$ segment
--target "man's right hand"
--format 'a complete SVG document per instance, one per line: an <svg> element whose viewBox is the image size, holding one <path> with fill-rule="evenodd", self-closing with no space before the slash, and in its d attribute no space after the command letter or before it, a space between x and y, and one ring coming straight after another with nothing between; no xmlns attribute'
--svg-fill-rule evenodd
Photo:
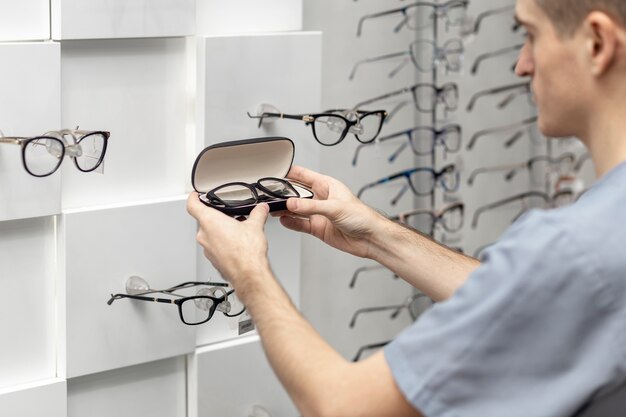
<svg viewBox="0 0 626 417"><path fill-rule="evenodd" d="M310 234L320 239L331 246L359 257L371 257L373 249L372 244L373 233L380 232L386 222L386 218L364 204L341 182L331 177L323 175L299 166L292 166L287 178L309 186L315 195L313 199L300 199L292 198L287 201L287 212L282 212L280 220L283 225L289 229Z"/></svg>

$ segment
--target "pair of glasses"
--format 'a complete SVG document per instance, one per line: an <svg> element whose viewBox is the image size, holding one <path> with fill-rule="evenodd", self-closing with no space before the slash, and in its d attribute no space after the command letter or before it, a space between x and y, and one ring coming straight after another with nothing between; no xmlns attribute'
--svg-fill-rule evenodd
<svg viewBox="0 0 626 417"><path fill-rule="evenodd" d="M434 152L436 146L440 146L447 152L458 152L461 146L462 130L461 125L455 124L450 124L440 129L436 129L429 126L421 126L387 135L378 139L379 143L400 138L406 137L407 141L402 144L388 159L390 163L394 162L397 157L408 147L412 150L414 154L419 156L430 155ZM355 149L355 153L351 165L356 166L359 153L365 147L373 146L371 144L361 144Z"/></svg>
<svg viewBox="0 0 626 417"><path fill-rule="evenodd" d="M128 294L113 294L106 304L111 305L115 300L125 298L142 301L164 303L177 305L181 321L187 325L198 325L209 321L217 310L228 317L235 317L244 313L245 307L236 312L231 311L232 305L227 298L234 293L235 289L228 289L229 285L225 283L215 282L185 282L163 290L153 290L143 278L134 276L127 281L126 290ZM197 287L202 287L192 296L183 296L174 292ZM167 298L150 297L146 295L159 293L178 298Z"/></svg>
<svg viewBox="0 0 626 417"><path fill-rule="evenodd" d="M478 225L478 220L483 213L490 211L515 202L520 202L522 206L520 212L512 219L514 221L527 211L533 208L551 208L562 207L570 204L575 201L576 197L573 191L569 189L557 192L551 195L544 192L534 191L530 191L510 197L501 200L481 207L475 211L472 221L472 228L475 229Z"/></svg>
<svg viewBox="0 0 626 417"><path fill-rule="evenodd" d="M271 177L261 178L256 183L236 182L226 183L207 192L202 198L212 205L233 208L257 203L287 199L293 197L300 197L299 193L289 181L283 179Z"/></svg>
<svg viewBox="0 0 626 417"><path fill-rule="evenodd" d="M92 172L100 166L104 158L110 133L105 131L93 131L64 129L57 131L50 131L40 136L28 137L5 137L0 131L0 143L12 144L21 146L22 162L25 170L34 177L45 177L54 173L59 167L65 155L72 158L77 169L83 172ZM72 138L71 142L67 140L67 136Z"/></svg>
<svg viewBox="0 0 626 417"><path fill-rule="evenodd" d="M517 96L526 95L529 105L534 106L532 98L530 82L522 82L489 89L477 92L473 95L468 103L466 111L470 112L473 110L476 104L479 99L504 93L509 93L504 99L497 104L497 109L502 109L509 105Z"/></svg>
<svg viewBox="0 0 626 417"><path fill-rule="evenodd" d="M434 303L429 297L422 293L418 293L408 298L404 303L397 305L370 307L357 310L353 315L349 325L350 328L354 328L356 324L356 321L359 315L367 313L392 310L391 319L395 319L404 309L408 310L410 317L414 321L427 309Z"/></svg>
<svg viewBox="0 0 626 417"><path fill-rule="evenodd" d="M259 115L255 116L247 113L248 117L252 118L259 119L259 128L266 118L274 118L300 120L304 121L306 125L310 125L312 129L314 137L320 145L329 146L333 146L338 144L345 139L348 133L352 133L360 143L368 143L374 141L379 134L384 121L387 116L387 112L383 110L370 111L360 110L349 110L328 110L322 113L312 114L302 114L296 115L277 112L263 112Z"/></svg>
<svg viewBox="0 0 626 417"><path fill-rule="evenodd" d="M459 96L458 87L456 83L449 82L444 84L440 87L429 83L421 83L366 100L356 105L355 108L360 108L376 102L396 97L407 93L411 93L413 103L418 111L426 113L434 111L438 104L444 105L445 111L452 111L457 109ZM405 101L397 105L393 110L389 112L389 118L394 114L409 101Z"/></svg>
<svg viewBox="0 0 626 417"><path fill-rule="evenodd" d="M545 172L546 176L555 175L560 177L572 175L576 170L576 155L570 152L566 152L555 159L546 155L540 155L518 164L511 164L479 168L473 171L468 178L468 185L473 185L476 177L481 174L505 171L504 180L511 181L518 172L522 170L526 170L530 173L538 169Z"/></svg>
<svg viewBox="0 0 626 417"><path fill-rule="evenodd" d="M463 226L465 205L461 202L456 202L444 207L439 210L419 209L403 212L390 219L399 221L415 229L433 236L437 225L441 225L446 232L455 233L461 230Z"/></svg>
<svg viewBox="0 0 626 417"><path fill-rule="evenodd" d="M510 147L522 137L527 132L532 139L535 135L533 131L535 129L538 118L534 116L527 119L514 123L498 127L481 130L472 135L467 145L467 150L471 150L475 145L478 139L495 134L504 133L513 131L513 135L507 138L503 145L506 147Z"/></svg>
<svg viewBox="0 0 626 417"><path fill-rule="evenodd" d="M394 28L394 32L399 32L402 28L406 27L411 30L421 30L431 26L434 19L440 19L444 21L447 29L460 26L465 23L469 0L451 0L447 2L440 4L429 2L417 2L400 8L396 8L373 14L369 14L360 18L357 29L357 37L361 36L364 22L367 20L399 15L402 19Z"/></svg>
<svg viewBox="0 0 626 417"><path fill-rule="evenodd" d="M408 56L411 59L406 59L402 64L390 72L389 76L393 78L408 62L412 62L416 69L422 72L428 72L442 65L447 71L454 72L460 71L462 65L464 49L462 40L458 39L450 39L443 44L440 48L435 42L428 40L418 40L411 43L408 51L393 53L365 59L360 61L355 64L349 78L350 80L354 79L357 70L361 65L400 58Z"/></svg>
<svg viewBox="0 0 626 417"><path fill-rule="evenodd" d="M357 197L360 198L364 191L398 179L406 179L407 183L390 203L394 206L409 188L415 195L420 196L430 195L438 185L446 192L453 192L458 190L460 179L460 174L455 164L450 164L443 167L441 170L437 171L429 167L421 167L405 170L365 185L357 192Z"/></svg>

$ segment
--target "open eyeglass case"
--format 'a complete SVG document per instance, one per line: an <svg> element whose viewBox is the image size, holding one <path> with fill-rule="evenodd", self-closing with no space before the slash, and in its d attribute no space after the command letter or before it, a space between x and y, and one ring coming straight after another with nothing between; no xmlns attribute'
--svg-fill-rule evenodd
<svg viewBox="0 0 626 417"><path fill-rule="evenodd" d="M206 205L232 216L248 215L259 202L232 207L212 201L206 194L225 184L232 183L256 184L261 178L277 178L287 181L297 192L301 198L311 198L315 195L307 186L286 178L294 160L295 152L295 145L290 139L282 137L266 137L224 142L212 145L202 150L195 160L192 171L192 185L199 194L200 200ZM273 197L265 202L269 205L271 211L286 210L286 198L277 198ZM262 190L255 187L255 191L260 195L264 194Z"/></svg>

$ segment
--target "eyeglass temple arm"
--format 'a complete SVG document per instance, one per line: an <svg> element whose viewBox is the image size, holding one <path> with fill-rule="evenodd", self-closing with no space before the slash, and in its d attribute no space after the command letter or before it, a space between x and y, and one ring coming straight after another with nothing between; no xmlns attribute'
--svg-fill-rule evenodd
<svg viewBox="0 0 626 417"><path fill-rule="evenodd" d="M363 24L365 20L377 18L393 14L400 12L401 13L405 13L405 9L411 6L404 6L406 7L392 9L376 13L362 16L359 20L357 28L357 37L361 37Z"/></svg>
<svg viewBox="0 0 626 417"><path fill-rule="evenodd" d="M248 117L255 119L260 119L259 122L258 127L261 127L262 123L265 118L280 118L300 120L304 120L305 117L311 117L307 115L294 115L281 113L277 113L265 112L260 115L253 115L247 112Z"/></svg>
<svg viewBox="0 0 626 417"><path fill-rule="evenodd" d="M392 306L387 306L373 307L363 308L358 310L354 313L349 325L350 328L354 328L358 316L365 313L381 311L392 310L396 310L396 309L405 307L405 305L394 305Z"/></svg>
<svg viewBox="0 0 626 417"><path fill-rule="evenodd" d="M381 265L374 265L372 266L360 267L354 272L351 280L349 286L349 288L354 288L357 279L360 274L360 273L368 271L383 269L387 269L387 268Z"/></svg>
<svg viewBox="0 0 626 417"><path fill-rule="evenodd" d="M479 67L482 62L488 59L496 57L518 50L522 49L524 45L522 44L518 44L508 47L504 48L494 51L482 54L477 56L472 66L471 71L471 75L476 75Z"/></svg>
<svg viewBox="0 0 626 417"><path fill-rule="evenodd" d="M5 143L10 144L21 145L21 143L30 138L22 137L0 137L0 143Z"/></svg>
<svg viewBox="0 0 626 417"><path fill-rule="evenodd" d="M122 294L111 294L111 297L106 304L111 305L114 300L122 298L128 298L145 301L165 303L171 304L175 304L176 299L168 299L152 297L147 297L138 295Z"/></svg>
<svg viewBox="0 0 626 417"><path fill-rule="evenodd" d="M475 179L478 175L491 172L504 171L518 170L519 169L524 168L528 165L528 161L527 163L512 164L501 165L489 167L483 167L475 169L470 175L467 181L468 185L473 185Z"/></svg>
<svg viewBox="0 0 626 417"><path fill-rule="evenodd" d="M530 85L529 82L524 82L522 83L517 83L485 90L477 92L471 98L468 104L467 109L468 113L472 111L477 101L481 98L486 96L499 94L506 91L518 89L524 87L528 89Z"/></svg>
<svg viewBox="0 0 626 417"><path fill-rule="evenodd" d="M354 108L357 109L369 104L389 98L412 91L416 86L412 87L409 87L398 90L379 96L366 100L355 105Z"/></svg>
<svg viewBox="0 0 626 417"><path fill-rule="evenodd" d="M543 192L535 191L530 191L510 197L504 199L481 207L476 210L473 217L472 222L472 227L474 230L477 226L480 215L485 212L524 198L529 197L538 197L542 198L546 202L550 200L550 196Z"/></svg>
<svg viewBox="0 0 626 417"><path fill-rule="evenodd" d="M491 9L478 14L475 20L474 27L472 33L477 34L479 31L483 20L491 16L508 12L515 10L515 6L506 6L499 8Z"/></svg>
<svg viewBox="0 0 626 417"><path fill-rule="evenodd" d="M360 347L357 353L353 359L352 362L357 362L360 358L363 353L368 350L377 349L381 348L385 346L391 342L391 340L388 341L372 344L367 345Z"/></svg>
<svg viewBox="0 0 626 417"><path fill-rule="evenodd" d="M353 80L355 76L357 70L361 65L366 64L398 58L409 55L409 52L405 51L404 52L400 52L387 54L375 57L370 58L366 58L355 63L349 77L349 80Z"/></svg>
<svg viewBox="0 0 626 417"><path fill-rule="evenodd" d="M467 146L467 150L471 150L475 145L476 141L481 137L495 133L499 133L533 124L537 122L537 117L535 116L524 120L518 123L513 124L494 128L486 129L476 132L471 138Z"/></svg>
<svg viewBox="0 0 626 417"><path fill-rule="evenodd" d="M168 293L179 289L202 285L207 285L219 287L229 287L229 283L217 282L192 281L188 281L166 289L159 291Z"/></svg>

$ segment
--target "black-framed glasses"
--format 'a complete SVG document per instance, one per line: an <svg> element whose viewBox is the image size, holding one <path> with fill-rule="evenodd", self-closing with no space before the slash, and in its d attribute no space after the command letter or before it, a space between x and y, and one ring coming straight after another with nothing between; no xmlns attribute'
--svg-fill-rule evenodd
<svg viewBox="0 0 626 417"><path fill-rule="evenodd" d="M418 111L426 113L434 111L438 104L444 105L444 111L452 111L457 109L459 96L458 85L452 82L448 82L439 87L430 83L421 83L376 97L369 99L357 104L354 108L361 108L370 104L376 102L396 97L407 93L411 93L413 103ZM409 101L403 101L389 112L389 118L394 114Z"/></svg>
<svg viewBox="0 0 626 417"><path fill-rule="evenodd" d="M373 188L402 178L406 179L407 183L396 196L390 203L394 206L409 188L415 195L420 196L430 195L438 185L446 192L453 192L458 190L460 179L460 174L455 164L448 164L438 171L428 167L419 167L406 170L396 173L365 185L357 192L357 197L360 198L365 190Z"/></svg>
<svg viewBox="0 0 626 417"><path fill-rule="evenodd" d="M517 44L515 45L503 48L490 52L481 54L476 57L470 71L472 75L477 75L480 65L486 60L494 58L514 52L521 50L525 44ZM517 59L515 63L511 68L514 71Z"/></svg>
<svg viewBox="0 0 626 417"><path fill-rule="evenodd" d="M478 100L485 97L497 95L508 92L509 94L497 104L497 109L502 109L509 105L517 96L526 95L528 102L531 106L535 106L532 100L531 87L530 82L523 82L521 83L516 83L480 91L473 95L468 103L466 111L470 112L473 110Z"/></svg>
<svg viewBox="0 0 626 417"><path fill-rule="evenodd" d="M434 151L436 146L442 147L446 152L453 153L460 150L462 138L462 127L457 124L450 124L438 129L428 126L420 126L380 137L377 142L381 143L398 138L406 137L407 141L402 143L398 149L392 153L387 160L391 163L408 147L412 150L414 154L420 156L431 155ZM356 166L358 157L360 152L363 148L372 146L372 144L366 145L362 144L356 147L354 156L352 160L352 165Z"/></svg>
<svg viewBox="0 0 626 417"><path fill-rule="evenodd" d="M256 116L247 113L248 117L252 118L259 119L259 128L266 118L274 118L300 120L311 126L314 137L320 145L329 146L333 146L339 144L350 133L354 134L357 140L362 143L368 143L374 141L379 134L387 114L385 110L368 111L364 110L333 109L325 111L321 113L309 114L288 114L277 112L264 112Z"/></svg>
<svg viewBox="0 0 626 417"><path fill-rule="evenodd" d="M514 216L513 221L517 220L525 212L533 208L550 208L561 207L572 203L576 197L573 191L568 189L568 190L559 191L551 195L544 192L534 191L529 191L513 196L482 206L475 211L472 221L472 228L475 229L478 225L478 221L481 215L487 212L515 202L520 202L522 206L518 214Z"/></svg>
<svg viewBox="0 0 626 417"><path fill-rule="evenodd" d="M441 225L446 232L455 233L461 230L463 226L465 205L463 202L456 202L443 207L439 210L422 209L418 209L407 211L400 213L396 216L391 217L391 219L399 221L415 229L433 236L437 225Z"/></svg>
<svg viewBox="0 0 626 417"><path fill-rule="evenodd" d="M398 32L405 27L412 30L421 30L429 27L434 19L443 19L447 29L451 27L459 26L463 25L466 20L467 8L470 0L451 0L447 2L440 4L429 2L417 2L400 8L396 8L373 14L369 14L360 18L357 29L357 36L361 37L363 26L366 20L389 16L399 15L402 19L394 28L394 32Z"/></svg>
<svg viewBox="0 0 626 417"><path fill-rule="evenodd" d="M31 175L37 177L45 177L54 173L59 167L65 155L72 158L77 169L83 172L92 172L101 165L104 158L110 133L105 131L95 131L63 129L58 131L50 131L40 136L28 137L5 137L0 133L0 143L14 144L21 146L22 162L25 170ZM67 135L73 138L71 142L66 139Z"/></svg>
<svg viewBox="0 0 626 417"><path fill-rule="evenodd" d="M232 312L232 305L227 298L236 291L233 289L228 289L229 285L225 283L217 282L185 282L163 290L156 290L150 289L148 285L143 285L144 290L139 288L131 294L113 294L106 304L111 305L115 300L125 298L134 300L172 304L178 307L179 315L182 322L187 325L197 325L202 324L210 320L216 311L222 312L222 314L228 317L235 317L244 313L245 306L240 311ZM196 295L189 296L185 296L175 293L178 291L195 287L202 287L197 291ZM178 298L169 298L149 297L148 294L157 294L159 293Z"/></svg>
<svg viewBox="0 0 626 417"><path fill-rule="evenodd" d="M354 79L357 70L361 65L383 61L391 60L408 56L411 59L406 59L388 75L391 77L395 76L408 62L412 62L416 69L422 72L429 72L441 65L449 72L456 72L460 71L463 60L464 48L462 39L448 39L441 47L431 40L417 40L411 43L408 51L393 53L365 59L357 62L354 66L349 77L350 80Z"/></svg>
<svg viewBox="0 0 626 417"><path fill-rule="evenodd" d="M470 175L468 179L468 185L473 185L475 178L479 175L494 172L505 172L504 179L510 182L520 170L525 170L532 172L537 169L542 169L548 177L552 174L560 176L570 175L576 171L576 155L570 152L567 152L555 158L545 155L541 155L531 158L524 162L516 164L507 164L489 167L483 167L475 169Z"/></svg>
<svg viewBox="0 0 626 417"><path fill-rule="evenodd" d="M260 178L256 183L236 182L232 182L221 185L207 192L203 197L209 204L233 208L263 202L282 200L294 197L300 197L299 193L289 181L283 179L271 177Z"/></svg>
<svg viewBox="0 0 626 417"><path fill-rule="evenodd" d="M504 143L504 146L508 148L520 139L527 131L532 138L531 128L535 127L538 119L535 115L522 121L498 127L485 129L475 132L470 139L467 145L467 150L471 150L479 139L490 135L514 131L513 135L508 138Z"/></svg>
<svg viewBox="0 0 626 417"><path fill-rule="evenodd" d="M403 304L385 306L369 307L357 310L353 315L349 324L349 328L354 328L358 317L364 313L368 313L392 310L390 317L392 319L396 319L403 310L408 310L410 316L413 321L417 320L420 314L432 305L433 301L429 297L422 293L419 293L409 297Z"/></svg>

